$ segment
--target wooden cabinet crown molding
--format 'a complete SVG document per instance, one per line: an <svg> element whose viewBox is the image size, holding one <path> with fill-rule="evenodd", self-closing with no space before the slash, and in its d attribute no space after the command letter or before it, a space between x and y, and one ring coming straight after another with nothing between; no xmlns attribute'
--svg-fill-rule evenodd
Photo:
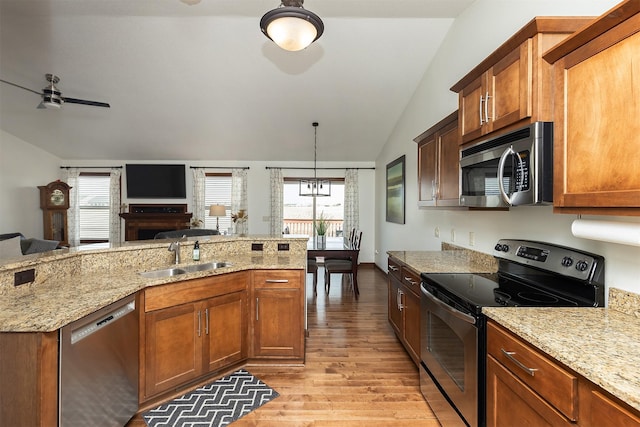
<svg viewBox="0 0 640 427"><path fill-rule="evenodd" d="M459 81L450 88L451 91L458 93L469 84L482 75L484 72L511 52L519 47L523 42L539 33L554 34L572 33L584 27L593 21L595 17L535 17L523 27L468 73Z"/></svg>

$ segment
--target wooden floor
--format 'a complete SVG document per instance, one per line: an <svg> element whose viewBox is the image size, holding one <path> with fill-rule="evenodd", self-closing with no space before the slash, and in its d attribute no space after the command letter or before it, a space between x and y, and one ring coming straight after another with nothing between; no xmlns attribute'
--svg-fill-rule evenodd
<svg viewBox="0 0 640 427"><path fill-rule="evenodd" d="M435 427L440 425L420 393L418 371L395 336L387 320L387 284L385 274L371 267L362 267L358 273L360 298L356 300L348 283L341 284L341 275L332 275L331 291L328 296L324 293L323 270L319 270L317 298L313 296L311 275L307 275L308 325L309 335L306 342L306 363L304 367L282 367L246 366L248 370L277 391L280 396L235 422L233 427L252 426L296 427L311 426L365 426L369 427L388 426L409 426ZM145 422L137 416L127 427L145 427Z"/></svg>

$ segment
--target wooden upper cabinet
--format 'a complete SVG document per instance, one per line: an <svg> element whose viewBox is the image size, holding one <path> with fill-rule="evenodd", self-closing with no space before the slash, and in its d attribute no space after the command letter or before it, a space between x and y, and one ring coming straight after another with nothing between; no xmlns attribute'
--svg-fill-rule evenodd
<svg viewBox="0 0 640 427"><path fill-rule="evenodd" d="M578 29L593 21L591 17L579 18L546 17L534 19L495 51L450 89L459 94L459 113L460 143L464 144L496 131L503 129L519 127L537 121L552 121L553 117L551 65L542 59L543 53Z"/></svg>
<svg viewBox="0 0 640 427"><path fill-rule="evenodd" d="M454 112L414 139L418 144L418 206L459 206L459 147L458 112Z"/></svg>
<svg viewBox="0 0 640 427"><path fill-rule="evenodd" d="M554 63L555 101L554 173L554 213L580 213L626 215L640 215L640 174L638 170L640 163L640 62L637 57L640 50L640 3L635 1L624 2L605 14L591 25L548 52L544 58Z"/></svg>

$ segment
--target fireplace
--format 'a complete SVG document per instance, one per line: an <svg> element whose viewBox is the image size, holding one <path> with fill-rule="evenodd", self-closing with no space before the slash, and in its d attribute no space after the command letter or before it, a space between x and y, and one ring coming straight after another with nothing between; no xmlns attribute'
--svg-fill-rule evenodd
<svg viewBox="0 0 640 427"><path fill-rule="evenodd" d="M153 239L155 235L159 232L190 228L190 222L192 217L192 213L187 213L187 204L131 204L128 213L121 213L120 217L124 219L125 223L125 241Z"/></svg>

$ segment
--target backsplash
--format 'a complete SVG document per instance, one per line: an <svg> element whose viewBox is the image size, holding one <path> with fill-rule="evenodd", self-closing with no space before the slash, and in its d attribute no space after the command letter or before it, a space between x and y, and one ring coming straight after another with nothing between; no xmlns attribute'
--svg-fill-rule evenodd
<svg viewBox="0 0 640 427"><path fill-rule="evenodd" d="M615 288L609 288L608 307L615 310L634 317L640 320L640 294L633 293L628 291L622 290Z"/></svg>

